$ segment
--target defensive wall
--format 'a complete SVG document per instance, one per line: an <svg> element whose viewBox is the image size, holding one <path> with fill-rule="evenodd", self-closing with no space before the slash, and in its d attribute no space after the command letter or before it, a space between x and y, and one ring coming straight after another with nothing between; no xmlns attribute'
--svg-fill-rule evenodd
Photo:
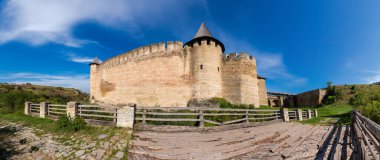
<svg viewBox="0 0 380 160"><path fill-rule="evenodd" d="M241 53L223 54L221 46L214 42L209 40L203 40L190 45L183 46L183 42L173 42L159 43L141 47L114 57L107 60L99 65L95 64L90 65L91 70L90 83L91 100L114 104L138 104L138 106L186 107L189 101L195 99L200 100L215 97L223 97L232 102L238 104L253 104L256 106L260 106L258 81L255 58L245 53Z"/></svg>

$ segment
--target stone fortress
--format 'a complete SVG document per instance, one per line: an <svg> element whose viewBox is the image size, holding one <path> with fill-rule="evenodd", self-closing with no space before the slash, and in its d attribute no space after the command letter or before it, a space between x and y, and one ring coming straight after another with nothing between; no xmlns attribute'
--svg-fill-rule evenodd
<svg viewBox="0 0 380 160"><path fill-rule="evenodd" d="M202 23L194 38L184 44L181 42L173 42L161 43L144 46L111 58L102 63L97 60L90 64L90 97L93 102L102 102L112 104L137 104L137 106L146 107L160 106L161 107L185 107L189 105L189 102L197 102L210 99L214 97L221 97L235 104L252 104L256 107L268 104L265 82L265 78L258 76L257 71L255 58L246 53L236 53L224 54L225 48L222 42L213 37L203 23Z"/></svg>

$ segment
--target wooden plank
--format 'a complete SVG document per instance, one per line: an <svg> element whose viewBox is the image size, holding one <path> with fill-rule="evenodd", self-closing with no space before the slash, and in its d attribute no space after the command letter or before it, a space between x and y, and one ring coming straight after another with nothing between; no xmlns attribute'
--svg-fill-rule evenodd
<svg viewBox="0 0 380 160"><path fill-rule="evenodd" d="M114 113L114 111L98 110L88 110L80 109L77 111L86 112L90 112L103 113Z"/></svg>
<svg viewBox="0 0 380 160"><path fill-rule="evenodd" d="M251 120L263 120L276 119L276 117L265 117L261 118L248 118Z"/></svg>
<svg viewBox="0 0 380 160"><path fill-rule="evenodd" d="M67 107L67 105L57 104L48 104L48 106L59 107Z"/></svg>
<svg viewBox="0 0 380 160"><path fill-rule="evenodd" d="M205 113L202 115L207 116L236 116L247 115L244 113Z"/></svg>
<svg viewBox="0 0 380 160"><path fill-rule="evenodd" d="M176 118L178 119L173 119L159 118L144 118L146 119L137 117L134 119L139 120L154 121L201 121L198 119L180 119Z"/></svg>
<svg viewBox="0 0 380 160"><path fill-rule="evenodd" d="M365 131L364 127L365 128L363 124L360 119L356 119L358 120L356 121L358 124L359 132L361 132L362 137L364 140L364 144L369 147L367 148L369 149L371 154L375 159L376 160L380 159L379 158L377 155L376 150L375 152L376 148L375 150L371 145L370 141L368 139L367 134L366 136Z"/></svg>
<svg viewBox="0 0 380 160"><path fill-rule="evenodd" d="M66 115L66 112L57 112L49 111L49 113L59 114L64 115Z"/></svg>
<svg viewBox="0 0 380 160"><path fill-rule="evenodd" d="M223 125L230 124L238 122L244 121L247 119L245 118L241 118L243 119L239 119L228 121L222 122Z"/></svg>
<svg viewBox="0 0 380 160"><path fill-rule="evenodd" d="M86 114L79 114L79 116L92 117L108 118L116 118L118 117L112 116L100 115Z"/></svg>
<svg viewBox="0 0 380 160"><path fill-rule="evenodd" d="M169 113L155 112L144 112L146 113L142 112L136 112L136 114L141 115L145 114L148 115L174 115L172 116L177 115L198 115L198 113Z"/></svg>
<svg viewBox="0 0 380 160"><path fill-rule="evenodd" d="M221 126L224 124L218 122L205 119L204 118L204 122L210 123Z"/></svg>
<svg viewBox="0 0 380 160"><path fill-rule="evenodd" d="M376 135L376 137L380 142L380 125L377 124L366 117L362 116L358 111L353 111L356 113L354 113L365 125L368 130L374 135Z"/></svg>
<svg viewBox="0 0 380 160"><path fill-rule="evenodd" d="M96 108L108 108L110 107L96 105L78 105L78 107L89 108L93 107Z"/></svg>
<svg viewBox="0 0 380 160"><path fill-rule="evenodd" d="M55 110L66 111L68 109L56 108L48 108L48 110Z"/></svg>

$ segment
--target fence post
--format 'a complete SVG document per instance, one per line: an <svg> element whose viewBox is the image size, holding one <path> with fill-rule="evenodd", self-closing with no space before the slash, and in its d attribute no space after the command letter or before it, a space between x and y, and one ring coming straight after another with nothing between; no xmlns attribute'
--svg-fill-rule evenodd
<svg viewBox="0 0 380 160"><path fill-rule="evenodd" d="M125 106L121 108L118 108L117 111L117 121L116 125L119 127L124 127L133 128L135 115L135 107Z"/></svg>
<svg viewBox="0 0 380 160"><path fill-rule="evenodd" d="M117 108L114 108L113 111L114 120L113 118L114 123L118 122L117 121Z"/></svg>
<svg viewBox="0 0 380 160"><path fill-rule="evenodd" d="M41 102L40 105L40 117L43 118L47 117L48 111L48 103L46 102Z"/></svg>
<svg viewBox="0 0 380 160"><path fill-rule="evenodd" d="M308 111L308 119L311 119L312 118L311 111L310 109L306 111Z"/></svg>
<svg viewBox="0 0 380 160"><path fill-rule="evenodd" d="M302 121L303 120L302 113L302 109L297 109L297 116L299 121Z"/></svg>
<svg viewBox="0 0 380 160"><path fill-rule="evenodd" d="M67 104L67 111L66 109L67 113L67 117L68 116L72 118L75 118L77 116L78 110L78 106L79 104L77 102L73 101L69 102Z"/></svg>
<svg viewBox="0 0 380 160"><path fill-rule="evenodd" d="M199 123L199 127L203 128L204 126L204 122L203 111L201 108L199 111L199 119L200 119Z"/></svg>
<svg viewBox="0 0 380 160"><path fill-rule="evenodd" d="M281 111L282 117L284 121L285 122L289 122L289 113L287 108L282 108Z"/></svg>
<svg viewBox="0 0 380 160"><path fill-rule="evenodd" d="M245 112L246 123L249 123L249 113L247 109Z"/></svg>
<svg viewBox="0 0 380 160"><path fill-rule="evenodd" d="M317 116L318 118L318 110L313 111L316 113L314 114L316 118Z"/></svg>
<svg viewBox="0 0 380 160"><path fill-rule="evenodd" d="M142 119L142 124L146 124L146 109L143 110Z"/></svg>
<svg viewBox="0 0 380 160"><path fill-rule="evenodd" d="M31 102L27 101L25 103L25 108L24 112L26 115L30 115Z"/></svg>

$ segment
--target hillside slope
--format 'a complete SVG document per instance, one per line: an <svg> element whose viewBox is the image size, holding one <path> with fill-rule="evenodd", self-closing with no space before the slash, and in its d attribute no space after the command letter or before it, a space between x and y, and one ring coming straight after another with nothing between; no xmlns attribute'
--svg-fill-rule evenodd
<svg viewBox="0 0 380 160"><path fill-rule="evenodd" d="M365 116L380 124L380 85L370 84L368 85L353 85L335 86L336 88L336 92L335 94L330 96L337 98L335 99L338 100L334 103L347 103L353 106L357 110L358 110Z"/></svg>
<svg viewBox="0 0 380 160"><path fill-rule="evenodd" d="M77 89L69 88L58 87L48 86L33 85L29 83L25 84L14 84L0 83L0 109L5 109L5 108L9 111L21 110L25 101L30 101L38 103L44 101L52 103L64 104L69 101L76 101L84 103L88 103L89 99L89 95Z"/></svg>

